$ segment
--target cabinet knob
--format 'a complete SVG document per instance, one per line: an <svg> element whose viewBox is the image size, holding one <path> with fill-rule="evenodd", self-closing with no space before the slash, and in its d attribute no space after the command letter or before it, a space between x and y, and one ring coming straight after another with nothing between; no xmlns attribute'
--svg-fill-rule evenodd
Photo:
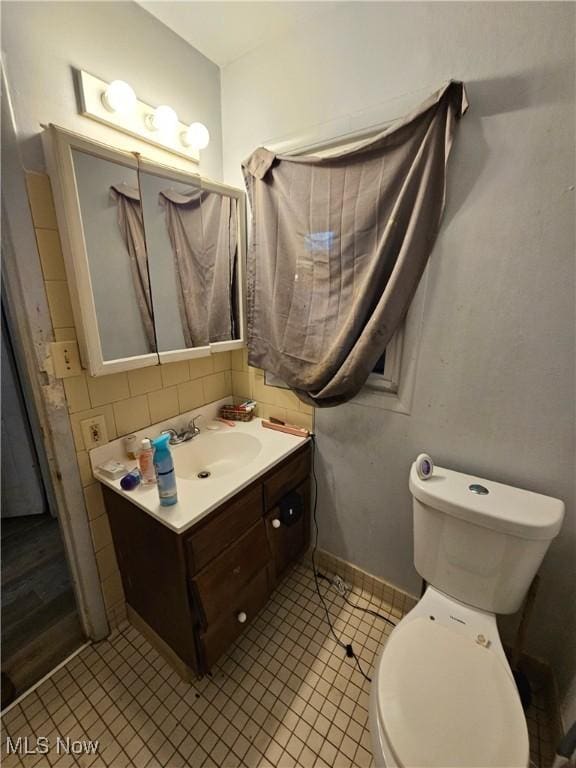
<svg viewBox="0 0 576 768"><path fill-rule="evenodd" d="M280 528L281 524L281 521L278 519L273 519L272 522L272 527L276 529Z"/></svg>
<svg viewBox="0 0 576 768"><path fill-rule="evenodd" d="M245 623L247 619L247 614L244 612L242 611L237 614L237 619L239 623Z"/></svg>

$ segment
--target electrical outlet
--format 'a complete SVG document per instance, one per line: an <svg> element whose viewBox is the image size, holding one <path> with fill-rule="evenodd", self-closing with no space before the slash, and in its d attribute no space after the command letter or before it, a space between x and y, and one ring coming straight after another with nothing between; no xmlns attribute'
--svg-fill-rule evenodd
<svg viewBox="0 0 576 768"><path fill-rule="evenodd" d="M73 340L68 341L51 342L51 355L53 363L54 375L58 378L63 378L80 375L82 371L79 354L78 343Z"/></svg>
<svg viewBox="0 0 576 768"><path fill-rule="evenodd" d="M108 438L105 417L101 416L95 416L80 422L81 429L85 448L88 450L108 442Z"/></svg>

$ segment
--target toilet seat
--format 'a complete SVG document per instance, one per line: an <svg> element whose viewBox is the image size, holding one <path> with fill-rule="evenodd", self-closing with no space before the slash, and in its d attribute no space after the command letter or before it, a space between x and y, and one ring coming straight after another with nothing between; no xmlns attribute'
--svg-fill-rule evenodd
<svg viewBox="0 0 576 768"><path fill-rule="evenodd" d="M415 610L415 616L408 615L393 631L381 656L373 683L377 725L397 766L405 768L525 768L528 763L529 752L526 722L511 673L499 644L486 646L478 643L478 635L468 627L464 630L431 619L426 613Z"/></svg>

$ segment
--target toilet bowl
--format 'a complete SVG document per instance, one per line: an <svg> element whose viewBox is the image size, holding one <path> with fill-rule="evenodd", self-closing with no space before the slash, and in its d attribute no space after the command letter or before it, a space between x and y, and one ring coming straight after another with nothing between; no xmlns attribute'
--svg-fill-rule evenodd
<svg viewBox="0 0 576 768"><path fill-rule="evenodd" d="M370 694L370 726L375 766L391 768L526 768L529 763L528 732L518 692L498 634L496 613L516 612L549 545L560 529L565 506L558 500L437 467L431 479L420 480L413 465L410 476L410 489L414 498L415 567L429 584L418 604L396 625L377 661ZM480 494L470 488L483 488Z"/></svg>

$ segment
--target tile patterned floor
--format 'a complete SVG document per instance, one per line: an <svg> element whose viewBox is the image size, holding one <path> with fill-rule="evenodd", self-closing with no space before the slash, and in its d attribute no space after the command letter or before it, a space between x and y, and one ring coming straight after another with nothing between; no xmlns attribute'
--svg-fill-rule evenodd
<svg viewBox="0 0 576 768"><path fill-rule="evenodd" d="M271 600L210 676L192 685L184 684L134 627L126 626L106 641L84 650L3 717L3 768L56 766L161 768L257 766L268 767L369 768L372 764L368 726L368 685L351 660L345 659L328 632L310 568L299 564L276 591ZM348 607L330 585L321 582L337 632L353 643L365 670L369 671L391 628L382 620ZM59 755L52 749L47 755L5 756L5 736L28 736L33 747L36 735L47 736L53 745L57 737L100 741L98 755ZM356 590L351 599L387 614L390 607ZM536 711L535 730L540 738L540 722Z"/></svg>

